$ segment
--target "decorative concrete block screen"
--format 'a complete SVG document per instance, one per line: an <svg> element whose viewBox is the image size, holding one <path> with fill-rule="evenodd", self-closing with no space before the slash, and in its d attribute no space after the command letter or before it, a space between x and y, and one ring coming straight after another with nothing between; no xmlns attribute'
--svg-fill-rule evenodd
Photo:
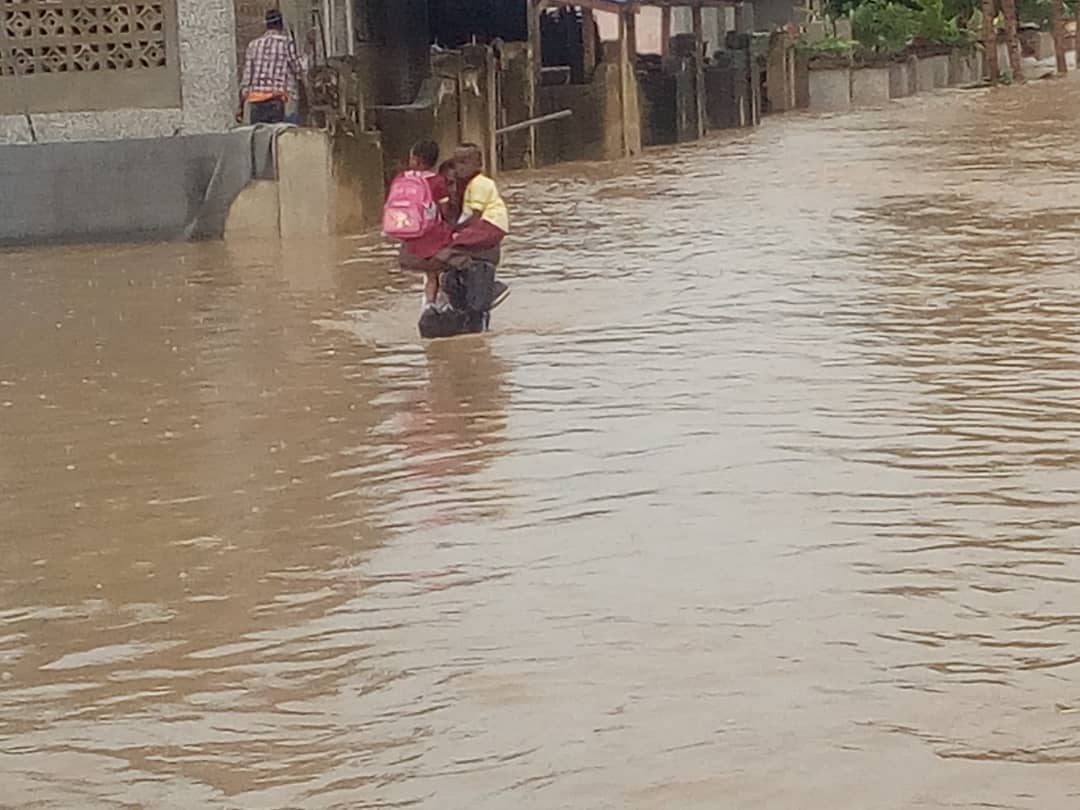
<svg viewBox="0 0 1080 810"><path fill-rule="evenodd" d="M129 108L176 107L180 105L179 59L175 0L0 0L0 114L95 111Z"/></svg>

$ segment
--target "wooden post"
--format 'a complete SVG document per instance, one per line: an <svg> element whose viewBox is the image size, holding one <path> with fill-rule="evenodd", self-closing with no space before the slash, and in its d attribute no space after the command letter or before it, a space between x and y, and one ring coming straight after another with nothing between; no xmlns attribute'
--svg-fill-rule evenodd
<svg viewBox="0 0 1080 810"><path fill-rule="evenodd" d="M542 66L541 31L542 0L527 0L528 46L528 57L530 65L530 79L526 87L529 118L536 118L540 114L539 93ZM530 128L528 136L528 147L526 157L526 168L536 168L538 164L537 149L537 128Z"/></svg>
<svg viewBox="0 0 1080 810"><path fill-rule="evenodd" d="M498 79L498 68L493 47L488 44L485 48L484 71L485 109L486 165L490 174L494 176L499 170L497 130L499 126L497 89Z"/></svg>
<svg viewBox="0 0 1080 810"><path fill-rule="evenodd" d="M1005 22L1005 36L1013 82L1019 82L1023 80L1023 76L1020 45L1018 35L1018 20L1015 0L1001 0L1001 7Z"/></svg>
<svg viewBox="0 0 1080 810"><path fill-rule="evenodd" d="M619 52L620 102L623 148L624 156L631 156L640 152L641 145L640 114L637 101L637 83L634 71L636 60L637 45L636 40L636 19L633 11L622 11L619 15Z"/></svg>
<svg viewBox="0 0 1080 810"><path fill-rule="evenodd" d="M693 6L692 11L692 23L695 47L694 63L695 67L695 85L697 116L697 135L699 139L705 136L706 128L706 104L704 58L705 47L702 10L701 6Z"/></svg>
<svg viewBox="0 0 1080 810"><path fill-rule="evenodd" d="M981 0L982 26L981 34L984 53L984 71L987 75L988 80L993 84L998 83L1000 76L1000 67L998 61L997 36L994 21L996 10L995 0Z"/></svg>
<svg viewBox="0 0 1080 810"><path fill-rule="evenodd" d="M661 8L661 30L660 34L661 40L661 56L665 59L669 56L670 50L670 42L672 35L672 9L669 5Z"/></svg>
<svg viewBox="0 0 1080 810"><path fill-rule="evenodd" d="M1076 26L1074 42L1075 57L1076 61L1076 67L1080 70L1080 1L1075 4L1075 22Z"/></svg>
<svg viewBox="0 0 1080 810"><path fill-rule="evenodd" d="M1062 75L1067 73L1067 65L1062 0L1051 0L1050 14L1051 18L1057 73Z"/></svg>
<svg viewBox="0 0 1080 810"><path fill-rule="evenodd" d="M594 74L597 62L597 41L593 10L584 6L581 10L582 46L583 58L584 80L587 83L591 81Z"/></svg>

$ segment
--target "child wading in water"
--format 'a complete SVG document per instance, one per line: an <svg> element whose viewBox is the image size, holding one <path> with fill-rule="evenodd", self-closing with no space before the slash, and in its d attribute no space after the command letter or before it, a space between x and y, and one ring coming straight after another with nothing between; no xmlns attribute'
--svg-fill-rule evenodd
<svg viewBox="0 0 1080 810"><path fill-rule="evenodd" d="M431 141L422 141L415 144L410 151L408 170L396 178L392 184L384 217L384 232L402 240L399 262L402 269L425 273L424 308L434 306L438 298L440 273L445 268L434 257L451 242L452 232L450 223L454 221L454 213L445 165L436 173L439 155L438 145ZM426 191L415 183L416 178L426 183Z"/></svg>

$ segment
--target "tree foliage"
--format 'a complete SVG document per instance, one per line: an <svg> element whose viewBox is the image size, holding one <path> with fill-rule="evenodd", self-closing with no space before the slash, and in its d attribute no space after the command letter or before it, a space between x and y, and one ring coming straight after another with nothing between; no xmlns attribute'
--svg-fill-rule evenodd
<svg viewBox="0 0 1080 810"><path fill-rule="evenodd" d="M833 0L849 3L853 34L863 49L879 54L890 54L899 52L912 42L935 45L963 45L971 43L978 33L967 29L968 22L974 15L974 5L968 0Z"/></svg>
<svg viewBox="0 0 1080 810"><path fill-rule="evenodd" d="M895 0L867 0L852 10L851 15L853 35L862 47L878 54L893 54L902 51L908 44L916 30L917 14L912 8Z"/></svg>

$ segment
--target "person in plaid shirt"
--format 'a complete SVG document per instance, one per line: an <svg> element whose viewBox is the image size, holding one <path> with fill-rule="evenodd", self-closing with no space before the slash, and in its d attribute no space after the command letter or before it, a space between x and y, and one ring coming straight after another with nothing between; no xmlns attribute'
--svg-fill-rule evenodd
<svg viewBox="0 0 1080 810"><path fill-rule="evenodd" d="M237 120L242 122L245 102L249 105L251 124L266 123L279 123L285 120L285 105L290 93L297 92L300 69L300 64L294 41L284 32L283 19L280 10L272 9L265 14L266 32L247 46L240 92L240 107L237 114Z"/></svg>

